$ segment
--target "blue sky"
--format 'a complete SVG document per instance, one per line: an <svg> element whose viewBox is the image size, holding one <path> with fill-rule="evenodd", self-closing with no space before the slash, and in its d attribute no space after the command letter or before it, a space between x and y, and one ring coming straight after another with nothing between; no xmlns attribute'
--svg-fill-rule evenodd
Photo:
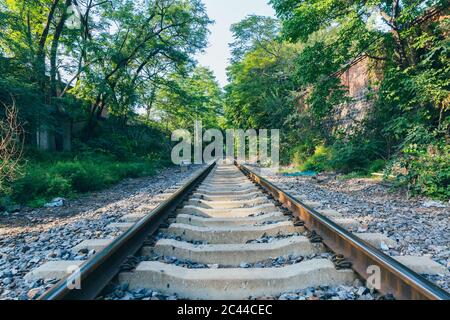
<svg viewBox="0 0 450 320"><path fill-rule="evenodd" d="M230 28L232 24L240 21L248 15L253 14L268 16L274 16L274 10L267 4L268 0L203 0L206 6L209 17L216 22L210 27L211 33L209 37L209 45L205 53L197 57L200 65L207 66L213 70L220 84L223 86L227 83L226 68L229 64L230 52L228 45L233 40Z"/></svg>

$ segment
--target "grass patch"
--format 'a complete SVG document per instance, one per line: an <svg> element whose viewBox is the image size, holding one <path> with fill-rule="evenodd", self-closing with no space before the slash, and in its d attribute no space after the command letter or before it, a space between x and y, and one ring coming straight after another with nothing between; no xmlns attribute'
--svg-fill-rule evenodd
<svg viewBox="0 0 450 320"><path fill-rule="evenodd" d="M332 154L331 149L324 146L317 146L314 153L303 162L298 165L298 170L303 172L306 171L322 172L327 171L332 169L330 165L330 161Z"/></svg>
<svg viewBox="0 0 450 320"><path fill-rule="evenodd" d="M65 156L52 161L47 160L39 161L29 161L25 164L23 169L24 173L23 176L11 183L8 194L2 197L4 203L14 203L25 204L31 207L40 207L53 198L57 197L72 198L79 194L94 191L101 190L119 182L124 179L129 178L134 178L155 175L156 169L166 165L159 160L141 159L134 161L129 161L119 162L115 159L104 156L91 156L84 158L75 157L71 159Z"/></svg>

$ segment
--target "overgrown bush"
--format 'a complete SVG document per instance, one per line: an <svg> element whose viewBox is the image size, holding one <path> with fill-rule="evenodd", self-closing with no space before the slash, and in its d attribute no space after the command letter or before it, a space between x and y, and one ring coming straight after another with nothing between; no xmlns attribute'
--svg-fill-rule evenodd
<svg viewBox="0 0 450 320"><path fill-rule="evenodd" d="M431 144L427 146L422 146L415 144L404 147L402 155L391 163L390 172L397 174L396 186L401 187L406 187L412 196L423 195L439 199L446 200L450 199L450 147L447 143L442 145Z"/></svg>
<svg viewBox="0 0 450 320"><path fill-rule="evenodd" d="M330 164L330 160L332 156L332 150L324 146L318 146L315 150L314 154L305 161L300 167L303 171L311 171L322 172L331 169Z"/></svg>
<svg viewBox="0 0 450 320"><path fill-rule="evenodd" d="M372 161L372 162L369 166L367 171L369 172L367 173L375 173L382 172L385 170L386 166L386 161L381 159L379 159Z"/></svg>
<svg viewBox="0 0 450 320"><path fill-rule="evenodd" d="M50 198L56 196L70 196L72 191L71 182L59 175L49 171L45 167L37 166L29 166L25 175L13 183L11 187L11 196L13 200L19 203L25 203L34 200Z"/></svg>
<svg viewBox="0 0 450 320"><path fill-rule="evenodd" d="M124 161L133 157L133 149L131 145L126 141L128 140L126 136L111 135L107 138L100 138L92 139L87 146L87 150L100 153L114 156L118 161Z"/></svg>
<svg viewBox="0 0 450 320"><path fill-rule="evenodd" d="M332 150L333 150L329 165L338 172L347 173L355 171L360 172L367 172L369 167L374 159L376 159L376 152L375 154L376 147L369 141L362 141L359 139L346 141L340 140L334 143Z"/></svg>
<svg viewBox="0 0 450 320"><path fill-rule="evenodd" d="M100 156L97 158L89 157L85 159L59 160L56 163L52 162L44 162L36 164L28 163L25 167L25 175L12 183L10 189L10 197L17 203L26 203L32 206L39 206L54 197L70 197L76 194L103 189L126 178L136 178L142 176L148 176L154 174L155 170L160 164L155 161L143 160L132 162L118 162L105 156Z"/></svg>
<svg viewBox="0 0 450 320"><path fill-rule="evenodd" d="M305 145L299 145L289 149L290 153L290 162L293 164L299 165L305 162L307 159L309 155L307 148Z"/></svg>
<svg viewBox="0 0 450 320"><path fill-rule="evenodd" d="M103 162L93 163L89 161L77 161L75 162L58 162L55 166L50 169L52 173L59 175L69 180L71 183L73 190L77 192L87 192L101 189L114 182L107 167L106 169Z"/></svg>
<svg viewBox="0 0 450 320"><path fill-rule="evenodd" d="M296 164L300 163L299 169L306 171L313 171L320 172L333 170L347 174L352 172L359 175L383 171L386 165L385 160L377 159L376 149L371 142L363 143L352 140L347 141L337 140L332 146L319 145L315 150L313 154L308 157L306 152L301 152L302 148L296 148L292 161Z"/></svg>

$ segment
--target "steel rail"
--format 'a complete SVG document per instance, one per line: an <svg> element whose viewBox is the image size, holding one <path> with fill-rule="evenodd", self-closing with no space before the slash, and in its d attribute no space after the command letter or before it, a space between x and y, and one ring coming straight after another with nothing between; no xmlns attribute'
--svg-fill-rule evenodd
<svg viewBox="0 0 450 320"><path fill-rule="evenodd" d="M203 180L215 166L213 162L192 178L182 187L178 190L168 199L162 203L127 231L122 234L106 247L80 266L80 272L69 275L61 280L41 296L37 299L42 300L88 300L95 299L101 292L104 288L120 271L120 267L128 257L136 254L144 244L146 240L150 236L157 231L161 223L165 221L170 215ZM82 288L70 290L68 284L75 283L79 279Z"/></svg>
<svg viewBox="0 0 450 320"><path fill-rule="evenodd" d="M368 280L373 275L369 271L370 267L378 267L380 272L380 287L376 289L383 294L392 294L397 300L450 300L450 294L425 278L359 238L315 210L260 176L247 167L241 164L234 163L243 173L269 193L277 200L283 204L304 222L307 229L315 232L322 237L324 245L331 249L334 253L344 255L345 259L352 263L352 269L364 279Z"/></svg>

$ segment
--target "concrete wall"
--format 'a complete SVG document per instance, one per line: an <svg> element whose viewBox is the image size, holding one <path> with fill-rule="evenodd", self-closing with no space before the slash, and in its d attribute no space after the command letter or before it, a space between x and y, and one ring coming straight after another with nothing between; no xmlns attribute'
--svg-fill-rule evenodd
<svg viewBox="0 0 450 320"><path fill-rule="evenodd" d="M46 151L70 151L71 149L72 125L70 119L60 119L60 126L58 132L56 132L48 128L43 127L39 128L36 132L36 145L39 150Z"/></svg>

